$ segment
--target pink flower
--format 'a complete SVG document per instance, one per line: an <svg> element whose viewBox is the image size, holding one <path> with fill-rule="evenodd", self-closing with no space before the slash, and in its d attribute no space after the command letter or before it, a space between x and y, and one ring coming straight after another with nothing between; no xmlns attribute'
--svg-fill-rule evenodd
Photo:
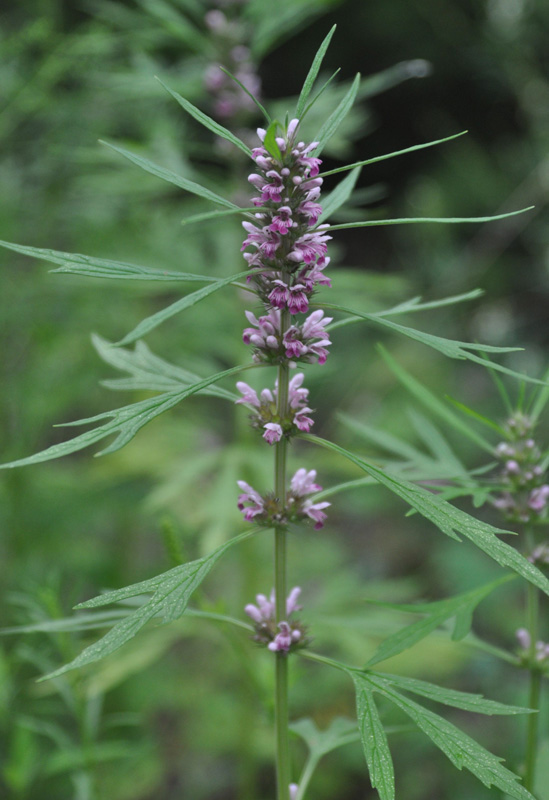
<svg viewBox="0 0 549 800"><path fill-rule="evenodd" d="M268 444L272 445L281 440L283 433L282 427L277 423L268 423L263 426L265 430L263 437Z"/></svg>
<svg viewBox="0 0 549 800"><path fill-rule="evenodd" d="M318 530L322 528L327 517L327 515L321 510L328 507L332 504L326 501L314 504L311 500L306 500L303 504L302 509L305 514L315 521L315 529Z"/></svg>
<svg viewBox="0 0 549 800"><path fill-rule="evenodd" d="M322 487L314 482L316 478L316 470L311 470L308 472L303 468L299 468L291 479L291 492L297 497L302 497L315 492L322 490Z"/></svg>
<svg viewBox="0 0 549 800"><path fill-rule="evenodd" d="M264 500L255 489L243 481L237 481L237 483L242 492L238 499L238 509L243 512L244 518L247 521L252 521L254 517L263 513L264 511ZM245 506L248 502L249 506Z"/></svg>
<svg viewBox="0 0 549 800"><path fill-rule="evenodd" d="M243 394L243 397L235 401L238 404L243 403L247 403L257 408L261 407L260 406L260 402L257 394L254 389L244 382L239 381L236 385L237 389Z"/></svg>

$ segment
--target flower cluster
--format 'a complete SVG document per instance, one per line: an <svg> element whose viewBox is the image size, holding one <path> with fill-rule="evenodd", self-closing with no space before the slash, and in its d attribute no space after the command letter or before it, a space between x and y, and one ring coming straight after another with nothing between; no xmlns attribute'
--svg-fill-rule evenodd
<svg viewBox="0 0 549 800"><path fill-rule="evenodd" d="M263 437L270 445L280 441L283 436L289 437L298 431L309 432L314 423L312 418L307 415L313 411L307 406L308 390L303 387L304 373L297 373L289 382L288 408L286 417L281 417L277 409L278 387L278 382L275 382L275 390L263 389L259 396L256 391L244 382L237 382L237 388L244 396L235 403L243 403L253 407L255 412L251 415L251 423L253 427L264 430Z"/></svg>
<svg viewBox="0 0 549 800"><path fill-rule="evenodd" d="M315 483L316 477L316 471L312 470L308 472L302 467L293 475L285 506L280 503L280 499L271 494L262 496L252 487L244 481L238 481L238 486L242 491L238 500L238 508L243 514L245 520L252 521L265 526L283 525L293 522L302 521L308 518L314 521L317 530L323 527L326 516L323 510L332 504L326 501L314 503L308 495L323 490L321 486Z"/></svg>
<svg viewBox="0 0 549 800"><path fill-rule="evenodd" d="M286 613L287 619L276 624L276 599L274 589L269 598L261 594L255 596L257 605L249 604L244 609L246 613L255 623L255 633L252 639L260 644L264 644L273 652L287 652L299 646L304 647L307 642L305 636L305 628L297 621L290 620L291 615L302 608L296 603L301 592L300 587L294 587L286 599Z"/></svg>
<svg viewBox="0 0 549 800"><path fill-rule="evenodd" d="M530 419L521 413L517 413L508 420L506 427L508 440L499 444L496 449L496 453L502 464L501 477L505 488L501 495L493 501L494 506L505 513L506 518L514 522L528 522L536 519L545 512L549 498L549 485L544 482L544 471L541 461L541 453L531 435L533 425Z"/></svg>
<svg viewBox="0 0 549 800"><path fill-rule="evenodd" d="M270 145L255 148L252 153L258 172L250 175L249 180L259 193L251 201L258 209L254 221L242 222L247 234L242 246L244 257L252 271L248 279L269 314L258 320L248 312L247 316L254 328L244 330L244 341L255 346L255 360L272 363L281 357L287 359L324 362L327 356L326 345L330 345L324 327L329 320L322 320L323 312L314 312L301 325L293 322L289 329L282 329L279 311L288 311L291 316L308 312L310 299L318 285L332 285L323 272L331 260L327 257L328 225L317 225L322 209L318 202L322 180L318 175L321 160L311 154L319 144L295 141L299 120L293 119L289 123L284 137L276 137ZM259 139L265 143L266 130L258 129Z"/></svg>
<svg viewBox="0 0 549 800"><path fill-rule="evenodd" d="M530 666L530 662L532 651L532 639L529 631L525 628L521 628L516 631L516 637L520 647L519 654L524 665ZM539 668L545 669L549 668L549 644L542 641L536 641L534 651L534 659Z"/></svg>

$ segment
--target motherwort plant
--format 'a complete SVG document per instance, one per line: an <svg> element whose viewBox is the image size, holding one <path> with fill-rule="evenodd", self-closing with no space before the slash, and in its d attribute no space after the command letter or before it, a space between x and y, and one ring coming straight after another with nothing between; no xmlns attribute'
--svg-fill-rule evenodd
<svg viewBox="0 0 549 800"><path fill-rule="evenodd" d="M116 625L73 660L46 678L94 663L123 646L149 621L170 622L184 615L191 595L226 551L245 539L271 529L274 541L273 585L244 608L254 626L243 623L240 616L222 619L244 628L274 662L276 800L302 800L321 754L357 737L361 739L371 782L383 800L395 798L395 778L387 734L373 695L399 708L460 769L464 766L487 786L493 785L511 797L526 800L533 796L497 758L455 726L417 701L414 696L482 714L518 714L531 710L506 705L474 695L374 670L373 666L419 640L413 630L382 642L364 668L345 664L310 650L312 631L298 618L300 587L287 587L287 536L304 524L319 530L327 523L327 502L318 483L312 447L307 449L306 462L290 477L287 468L288 448L294 438L336 452L367 476L351 482L353 487L378 482L451 538L465 537L509 571L490 588L507 581L514 572L536 590L549 594L549 583L539 557L529 559L498 537L502 531L456 508L442 493L312 434L315 404L305 385L305 370L326 362L334 331L346 324L361 322L413 339L448 356L486 366L486 354L513 349L449 340L394 321L397 316L474 298L478 292L421 304L417 298L375 314L322 301L317 290L330 287L328 245L334 232L344 228L416 222L473 222L501 218L368 220L329 226L326 220L348 200L360 169L367 164L445 141L438 140L321 173L320 154L355 101L360 79L358 75L312 141L306 142L301 134L302 121L324 87L311 100L311 94L333 30L319 47L294 111L285 121L274 120L257 100L257 105L266 121L254 150L172 90L168 90L187 113L252 159L253 170L248 179L254 190L251 206L244 208L196 183L118 146L110 146L141 168L218 206L218 210L188 218L187 223L229 215L241 215L246 235L242 247L246 269L221 279L180 272L167 272L121 262L3 243L6 248L57 264L56 271L109 279L202 282L206 285L146 319L116 345L97 340L98 352L107 362L133 375L139 387L156 391L156 396L73 423L96 426L64 443L2 466L10 468L34 464L81 450L110 436L116 437L101 453L110 453L126 445L144 425L192 395L201 393L246 406L266 459L274 460L272 486L253 486L239 479L235 500L243 516L246 529L204 557L137 584L103 594L78 606L89 609L138 598L132 606L122 606ZM236 366L202 378L157 357L140 341L133 352L124 348L166 320L231 284L250 297L242 340L251 348L251 363ZM318 662L347 675L355 685L357 720L349 726L336 724L323 733L297 722L292 728L307 741L310 753L300 776L293 774L289 743L288 671L295 656ZM504 454L506 480L514 485L526 480L520 508L503 493L500 501L511 514L535 513L546 500L546 488L530 463L536 448L523 438ZM239 396L217 384L246 370L276 369L259 392L240 379L236 385ZM322 197L323 180L346 170L350 173ZM459 635L467 634L472 614L459 615ZM482 586L467 607L472 609L488 591ZM330 497L351 486L347 483L329 489ZM491 361L491 368L517 376L507 368ZM532 648L526 630L520 636L524 648ZM217 617L202 609L201 618Z"/></svg>

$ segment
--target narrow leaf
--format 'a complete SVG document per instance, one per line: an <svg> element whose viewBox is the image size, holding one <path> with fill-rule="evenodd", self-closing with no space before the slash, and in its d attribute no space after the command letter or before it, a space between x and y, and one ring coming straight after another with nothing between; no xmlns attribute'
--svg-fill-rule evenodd
<svg viewBox="0 0 549 800"><path fill-rule="evenodd" d="M269 125L271 121L271 117L263 105L259 101L239 79L233 74L229 70L222 66L220 66L219 69L234 81L241 89L254 103L261 112Z"/></svg>
<svg viewBox="0 0 549 800"><path fill-rule="evenodd" d="M123 148L116 146L105 141L100 140L102 144L117 152L138 166L151 174L194 194L220 205L233 209L239 208L235 204L200 185L175 173Z"/></svg>
<svg viewBox="0 0 549 800"><path fill-rule="evenodd" d="M319 218L320 224L324 221L345 203L351 195L354 189L355 185L360 173L360 168L353 171L344 179L327 195L322 204L323 211Z"/></svg>
<svg viewBox="0 0 549 800"><path fill-rule="evenodd" d="M225 139L233 144L251 158L251 151L249 147L229 130L212 119L201 111L191 103L176 92L168 87L161 79L157 77L159 82L181 106L188 113L204 126L220 137Z"/></svg>
<svg viewBox="0 0 549 800"><path fill-rule="evenodd" d="M387 351L379 344L378 349L390 369L409 391L432 412L444 420L462 435L468 438L484 450L492 455L494 454L494 449L490 442L473 430L422 384L418 381L391 357Z"/></svg>
<svg viewBox="0 0 549 800"><path fill-rule="evenodd" d="M517 776L501 765L502 759L495 756L466 734L445 719L430 711L391 688L372 675L367 675L365 680L410 717L414 722L450 760L459 769L466 768L487 787L495 786L517 800L534 800L531 794L520 784Z"/></svg>
<svg viewBox="0 0 549 800"><path fill-rule="evenodd" d="M142 337L171 317L192 306L199 302L220 289L242 278L250 275L250 271L248 270L232 276L219 280L204 287L176 301L167 307L144 319L129 333L121 340L116 345L123 346L133 342Z"/></svg>
<svg viewBox="0 0 549 800"><path fill-rule="evenodd" d="M340 103L324 124L321 129L318 136L318 145L314 152L316 157L320 154L325 145L334 134L339 126L350 110L355 100L360 82L360 74L357 74L350 88Z"/></svg>
<svg viewBox="0 0 549 800"><path fill-rule="evenodd" d="M118 591L110 592L81 605L77 608L90 608L115 602L130 597L138 596L146 592L154 592L151 598L119 622L101 639L88 647L71 662L43 678L45 680L57 677L69 671L100 660L111 654L132 638L151 620L158 617L165 623L176 620L183 615L191 595L202 582L220 557L231 547L256 533L258 529L244 533L223 544L209 555L200 559L177 567L153 579L136 584Z"/></svg>
<svg viewBox="0 0 549 800"><path fill-rule="evenodd" d="M301 438L338 453L349 460L389 489L437 526L444 533L452 538L459 540L455 532L461 533L502 566L510 568L549 595L549 581L542 572L512 547L500 540L496 534L509 532L496 528L476 519L420 486L399 478L333 443L310 434L300 434Z"/></svg>
<svg viewBox="0 0 549 800"><path fill-rule="evenodd" d="M324 57L337 26L334 25L329 32L321 44L314 58L308 74L303 85L297 104L295 115L300 120L304 113L307 101L321 66Z"/></svg>
<svg viewBox="0 0 549 800"><path fill-rule="evenodd" d="M518 215L531 210L535 207L531 206L519 210L502 214L483 217L461 218L429 218L425 217L419 218L407 218L376 220L369 220L335 225L331 226L331 230L339 230L362 227L381 226L403 224L436 223L454 224L459 223L475 223L490 222Z"/></svg>
<svg viewBox="0 0 549 800"><path fill-rule="evenodd" d="M228 210L219 210L197 214L181 220L181 225L186 225L218 218L240 214L247 214L258 211L256 207L250 207L248 208L236 208Z"/></svg>
<svg viewBox="0 0 549 800"><path fill-rule="evenodd" d="M433 146L455 139L464 135L467 131L462 132L440 139L417 145L376 157L361 161L348 165L320 173L321 177L325 177L334 174L352 169L369 165L374 163Z"/></svg>
<svg viewBox="0 0 549 800"><path fill-rule="evenodd" d="M507 575L499 579L473 590L442 601L438 601L433 603L413 605L391 605L390 607L403 611L425 615L425 618L398 631L384 640L376 650L372 658L368 661L366 666L370 667L380 662L395 656L410 648L448 620L467 610L470 616L479 603L501 585L516 577ZM459 631L465 636L468 630Z"/></svg>
<svg viewBox="0 0 549 800"><path fill-rule="evenodd" d="M0 241L0 246L37 259L60 265L58 269L52 270L53 273L68 273L91 277L114 279L121 279L178 282L216 282L217 278L202 275L172 271L160 270L136 265L125 262L121 262L92 257L86 255L66 253L48 249L37 248Z"/></svg>
<svg viewBox="0 0 549 800"><path fill-rule="evenodd" d="M393 764L386 735L377 710L370 687L359 677L353 672L351 674L355 683L357 714L362 743L367 763L372 787L377 789L380 800L395 800L395 784Z"/></svg>
<svg viewBox="0 0 549 800"><path fill-rule="evenodd" d="M282 161L282 156L277 142L276 141L276 135L280 124L275 120L270 123L267 129L263 142L263 145L268 152L278 161Z"/></svg>
<svg viewBox="0 0 549 800"><path fill-rule="evenodd" d="M0 464L0 469L31 465L53 459L79 451L114 434L118 434L114 442L96 455L102 455L116 451L129 442L144 425L170 409L187 397L198 392L223 378L248 369L249 365L229 369L177 391L170 391L156 397L68 424L70 426L86 424L102 420L111 420L94 429L63 443L54 445L34 455L4 464Z"/></svg>
<svg viewBox="0 0 549 800"><path fill-rule="evenodd" d="M446 399L462 412L473 419L497 432L500 436L505 437L506 435L502 427L473 409L470 408L459 401L447 395Z"/></svg>

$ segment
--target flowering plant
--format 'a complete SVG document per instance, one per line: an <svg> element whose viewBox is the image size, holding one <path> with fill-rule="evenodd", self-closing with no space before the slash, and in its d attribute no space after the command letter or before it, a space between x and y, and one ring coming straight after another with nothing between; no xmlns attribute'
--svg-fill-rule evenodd
<svg viewBox="0 0 549 800"><path fill-rule="evenodd" d="M525 785L496 757L440 715L411 699L412 695L483 714L516 714L531 711L476 696L372 669L374 665L406 649L448 618L456 617L460 637L468 632L474 607L514 573L527 581L532 605L539 590L549 595L549 582L542 569L544 556L527 557L498 537L504 531L469 515L449 502L443 491L432 491L421 482L310 433L315 423L303 372L291 373L298 366L325 364L332 343L331 332L344 325L361 321L412 339L451 357L486 366L485 355L514 349L450 340L395 322L392 318L474 298L478 292L421 304L417 298L374 314L324 301L316 293L331 286L327 249L332 233L345 228L417 222L469 222L500 218L366 220L333 225L324 222L346 203L361 168L367 164L454 138L448 138L320 173L322 149L350 110L359 88L359 75L312 142L301 141L300 126L316 98L310 99L333 29L320 47L303 86L294 115L283 123L273 119L258 101L267 126L258 130L259 144L254 149L172 90L168 90L185 111L255 162L249 181L257 192L246 209L208 189L115 145L114 149L145 170L221 207L218 211L188 219L186 223L228 214L243 216L245 271L221 279L176 272L167 277L175 282L203 281L206 285L146 319L117 344L98 343L101 354L131 373L147 364L148 386L158 392L155 396L72 424L100 424L86 432L29 457L2 466L11 468L37 463L81 450L114 434L116 438L101 453L113 452L128 443L144 425L193 394L206 393L250 408L252 426L274 453L274 486L264 493L240 479L237 505L250 527L199 560L186 563L145 581L99 595L78 607L92 609L138 597L137 606L127 609L109 632L47 678L102 660L130 640L151 620L170 622L184 615L191 596L219 559L232 547L269 527L274 533L274 587L269 597L261 594L244 609L255 625L247 627L253 640L274 660L277 800L302 800L321 754L340 745L350 732L325 734L332 744L318 746L302 724L293 729L306 740L311 752L297 783L292 773L289 736L288 670L293 654L340 671L353 681L356 691L357 722L354 728L362 743L371 781L382 800L394 800L395 778L387 732L373 695L378 695L401 710L458 768L465 766L482 782L521 800L532 797L536 735L531 725ZM456 600L447 601L444 612L432 614L428 626L411 626L383 641L364 667L352 666L311 650L308 628L294 617L301 587L287 588L287 541L289 532L303 523L319 530L325 525L330 502L323 499L315 468L300 467L288 481L287 458L289 444L296 438L340 454L371 479L384 486L451 538L463 535L511 573ZM251 295L255 310L247 310L243 341L253 348L251 363L232 367L202 379L155 357L140 344L133 353L123 349L171 317L231 284ZM503 494L493 502L512 519L530 518L544 510L548 492L527 427L514 421L512 443L496 449L504 460ZM7 248L57 264L63 272L117 279L167 280L166 272L119 262L4 243ZM240 379L236 385L241 397L217 385L223 379L266 367L277 368L276 382L258 391ZM540 647L530 627L519 632L519 643L530 666L546 661L546 646ZM322 198L323 179L346 170L351 173ZM493 369L517 377L517 373L497 363L489 362ZM332 496L350 487L343 483L328 490Z"/></svg>

